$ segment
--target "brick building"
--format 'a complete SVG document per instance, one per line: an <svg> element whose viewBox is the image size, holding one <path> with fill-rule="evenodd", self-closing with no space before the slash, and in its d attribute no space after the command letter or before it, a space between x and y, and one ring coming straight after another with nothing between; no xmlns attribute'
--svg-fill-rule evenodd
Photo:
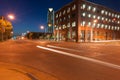
<svg viewBox="0 0 120 80"><path fill-rule="evenodd" d="M75 42L88 42L104 40L115 40L120 39L120 12L117 12L111 9L101 5L97 4L84 0L73 0L73 1L64 6L57 11L55 13L55 24L54 35L56 40L77 41Z"/></svg>

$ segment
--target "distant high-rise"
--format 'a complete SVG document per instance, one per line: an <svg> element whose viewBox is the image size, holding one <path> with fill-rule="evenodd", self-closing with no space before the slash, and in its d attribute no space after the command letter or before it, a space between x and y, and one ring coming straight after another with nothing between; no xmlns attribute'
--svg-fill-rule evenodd
<svg viewBox="0 0 120 80"><path fill-rule="evenodd" d="M54 29L54 12L53 8L49 8L48 10L47 21L48 29L48 33L53 33Z"/></svg>

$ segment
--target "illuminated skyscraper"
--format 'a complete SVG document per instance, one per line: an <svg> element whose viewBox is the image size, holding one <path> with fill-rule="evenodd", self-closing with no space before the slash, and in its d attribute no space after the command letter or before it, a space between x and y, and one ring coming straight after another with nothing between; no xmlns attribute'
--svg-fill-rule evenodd
<svg viewBox="0 0 120 80"><path fill-rule="evenodd" d="M48 10L47 21L48 29L48 33L53 33L54 29L54 12L53 8L49 8Z"/></svg>

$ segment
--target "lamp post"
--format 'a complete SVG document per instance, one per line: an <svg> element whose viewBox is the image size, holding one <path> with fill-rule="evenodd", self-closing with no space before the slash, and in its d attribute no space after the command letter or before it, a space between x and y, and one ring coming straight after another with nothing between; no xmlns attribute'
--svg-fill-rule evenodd
<svg viewBox="0 0 120 80"><path fill-rule="evenodd" d="M92 25L91 30L91 43L93 40L93 31L94 27ZM93 25L97 23L97 20L93 20Z"/></svg>

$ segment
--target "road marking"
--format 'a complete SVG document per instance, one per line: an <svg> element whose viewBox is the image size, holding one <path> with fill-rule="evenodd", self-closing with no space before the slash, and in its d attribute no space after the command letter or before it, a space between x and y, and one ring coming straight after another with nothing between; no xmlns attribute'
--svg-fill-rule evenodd
<svg viewBox="0 0 120 80"><path fill-rule="evenodd" d="M47 47L56 48L66 50L79 52L83 52L85 51L81 51L73 49L65 48L56 46L48 45L47 46Z"/></svg>
<svg viewBox="0 0 120 80"><path fill-rule="evenodd" d="M72 51L79 52L86 52L83 50L78 50L72 49L61 47L51 45L47 45L47 47L52 48L60 49ZM94 54L92 51L94 58L95 56L99 56L106 55L98 52L94 52ZM88 50L87 48L88 52L90 52L89 48Z"/></svg>
<svg viewBox="0 0 120 80"><path fill-rule="evenodd" d="M106 66L111 68L120 69L120 65L113 64L108 62L101 61L96 59L91 58L78 55L69 53L68 52L64 52L62 51L49 48L40 46L35 46L38 48L50 51L54 52L68 56L80 59L92 62Z"/></svg>

